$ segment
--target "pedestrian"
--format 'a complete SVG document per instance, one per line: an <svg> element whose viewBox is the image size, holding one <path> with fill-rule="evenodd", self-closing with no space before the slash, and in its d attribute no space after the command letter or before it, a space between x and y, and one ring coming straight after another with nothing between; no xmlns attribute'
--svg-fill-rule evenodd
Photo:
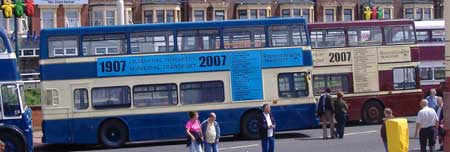
<svg viewBox="0 0 450 152"><path fill-rule="evenodd" d="M426 99L428 102L428 107L432 108L432 109L436 110L437 106L437 101L439 97L437 96L436 95L436 90L434 89L430 89L430 95L426 97Z"/></svg>
<svg viewBox="0 0 450 152"><path fill-rule="evenodd" d="M207 120L203 121L201 125L202 131L204 134L203 140L204 139L205 139L204 144L204 151L207 152L218 152L218 145L220 137L220 128L218 123L216 120L216 114L212 112L209 115Z"/></svg>
<svg viewBox="0 0 450 152"><path fill-rule="evenodd" d="M419 133L420 146L421 152L426 152L427 143L431 152L434 150L435 142L436 135L435 132L438 128L439 123L439 119L434 109L428 107L429 104L427 100L423 99L420 103L421 108L422 108L419 112L416 119L416 129L415 133L414 138L417 138L417 133ZM420 128L420 133L419 131Z"/></svg>
<svg viewBox="0 0 450 152"><path fill-rule="evenodd" d="M387 138L386 129L386 120L391 119L395 118L394 117L392 110L389 108L385 108L384 111L384 116L385 118L383 120L382 125L380 129L380 134L385 148L386 152L388 152Z"/></svg>
<svg viewBox="0 0 450 152"><path fill-rule="evenodd" d="M259 123L259 135L261 140L262 152L274 152L275 140L274 136L275 134L275 120L271 112L271 108L269 104L264 104L262 107L263 110L261 116L258 118L260 118Z"/></svg>
<svg viewBox="0 0 450 152"><path fill-rule="evenodd" d="M343 91L342 93L341 91L337 93L337 98L334 103L335 108L336 112L336 118L337 122L336 131L337 137L341 139L344 137L344 129L346 124L347 118L348 105L344 99L343 101Z"/></svg>
<svg viewBox="0 0 450 152"><path fill-rule="evenodd" d="M439 141L440 145L439 151L443 151L444 149L444 143L445 131L443 126L444 122L443 103L444 104L442 97L439 97L438 99L437 114L439 119L438 136Z"/></svg>
<svg viewBox="0 0 450 152"><path fill-rule="evenodd" d="M203 136L200 124L198 112L194 111L190 111L189 114L190 120L187 122L185 127L188 140L187 144L189 151L190 152L202 152L202 148Z"/></svg>
<svg viewBox="0 0 450 152"><path fill-rule="evenodd" d="M334 129L334 116L335 108L333 103L332 98L330 94L331 90L328 88L326 88L324 93L320 96L319 101L317 107L316 114L320 119L322 125L323 135L323 139L328 139L327 130L327 125L329 122L330 128L330 130L331 138L335 138L336 135Z"/></svg>

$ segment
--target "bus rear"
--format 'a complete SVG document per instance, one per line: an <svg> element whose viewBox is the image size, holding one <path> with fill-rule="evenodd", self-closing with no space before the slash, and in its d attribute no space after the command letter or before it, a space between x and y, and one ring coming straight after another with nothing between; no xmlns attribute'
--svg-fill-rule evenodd
<svg viewBox="0 0 450 152"><path fill-rule="evenodd" d="M414 49L418 51L420 55L420 63L419 67L420 71L420 85L424 95L427 96L429 93L430 89L436 89L438 95L441 96L443 95L441 85L445 80L445 28L445 22L442 20L435 20L431 21L415 21L416 35L418 44Z"/></svg>
<svg viewBox="0 0 450 152"><path fill-rule="evenodd" d="M28 151L32 151L32 129L31 110L25 103L23 83L21 83L17 66L17 60L15 54L12 50L6 34L4 30L0 28L0 65L1 69L0 74L0 140L4 142L6 146L5 151L21 152Z"/></svg>

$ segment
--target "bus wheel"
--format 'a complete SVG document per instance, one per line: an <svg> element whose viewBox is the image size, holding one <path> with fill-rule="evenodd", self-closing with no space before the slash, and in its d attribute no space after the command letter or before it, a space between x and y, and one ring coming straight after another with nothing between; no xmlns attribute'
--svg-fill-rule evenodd
<svg viewBox="0 0 450 152"><path fill-rule="evenodd" d="M241 127L240 125L241 131L241 136L246 139L258 139L259 137L259 132L258 128L259 122L259 113L256 111L253 111L246 113L243 117L241 121Z"/></svg>
<svg viewBox="0 0 450 152"><path fill-rule="evenodd" d="M128 137L128 130L127 128L121 121L117 120L108 120L101 125L100 132L99 137L100 135L100 141L103 146L110 148L114 148L121 147L127 141Z"/></svg>
<svg viewBox="0 0 450 152"><path fill-rule="evenodd" d="M4 142L5 146L5 151L18 152L25 152L25 144L19 135L8 131L4 132L1 132L0 135L0 140Z"/></svg>
<svg viewBox="0 0 450 152"><path fill-rule="evenodd" d="M364 105L363 112L363 122L367 124L377 124L381 123L383 116L383 107L379 102L375 101L369 101Z"/></svg>

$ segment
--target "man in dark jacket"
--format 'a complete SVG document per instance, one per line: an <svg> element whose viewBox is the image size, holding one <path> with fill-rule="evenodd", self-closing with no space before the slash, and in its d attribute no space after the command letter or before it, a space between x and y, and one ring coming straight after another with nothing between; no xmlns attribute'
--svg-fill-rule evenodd
<svg viewBox="0 0 450 152"><path fill-rule="evenodd" d="M268 104L264 104L262 108L263 108L263 111L260 117L259 124L259 134L261 139L262 151L263 152L274 152L274 148L275 140L274 136L275 132L275 121L271 113L270 105Z"/></svg>
<svg viewBox="0 0 450 152"><path fill-rule="evenodd" d="M331 138L335 138L336 136L334 128L335 107L330 94L331 90L328 88L326 88L325 93L321 95L317 106L317 110L316 114L319 118L321 122L323 131L323 139L328 139L327 130L327 125L329 122L330 128L330 130Z"/></svg>

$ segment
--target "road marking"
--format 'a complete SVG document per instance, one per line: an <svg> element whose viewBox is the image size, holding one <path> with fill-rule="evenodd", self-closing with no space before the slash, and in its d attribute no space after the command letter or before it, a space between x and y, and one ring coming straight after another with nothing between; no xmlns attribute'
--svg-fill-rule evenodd
<svg viewBox="0 0 450 152"><path fill-rule="evenodd" d="M347 136L352 135L365 134L374 133L378 131L375 130L370 130L372 131L359 132L351 133L343 134Z"/></svg>
<svg viewBox="0 0 450 152"><path fill-rule="evenodd" d="M219 148L219 150L223 150L238 149L242 148L255 147L259 145L260 144L253 144L249 145L246 145L238 146L223 148Z"/></svg>

